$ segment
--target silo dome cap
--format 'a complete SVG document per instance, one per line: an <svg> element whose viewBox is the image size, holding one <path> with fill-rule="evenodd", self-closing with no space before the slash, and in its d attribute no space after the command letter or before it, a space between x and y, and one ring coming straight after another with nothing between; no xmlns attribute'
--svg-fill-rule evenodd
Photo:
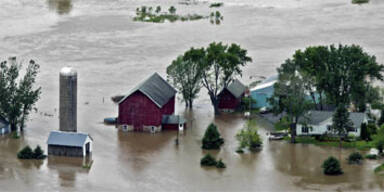
<svg viewBox="0 0 384 192"><path fill-rule="evenodd" d="M70 76L77 75L77 71L74 69L70 67L63 67L60 72L61 75Z"/></svg>

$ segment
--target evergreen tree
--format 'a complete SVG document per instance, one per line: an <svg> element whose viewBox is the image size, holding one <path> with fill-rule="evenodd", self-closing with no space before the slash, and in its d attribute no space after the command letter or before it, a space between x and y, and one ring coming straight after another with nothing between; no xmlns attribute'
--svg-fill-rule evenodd
<svg viewBox="0 0 384 192"><path fill-rule="evenodd" d="M336 111L333 116L333 120L332 128L333 132L339 136L340 142L340 148L341 146L342 137L344 137L347 135L348 131L352 129L353 128L353 124L349 117L349 113L346 108L345 105L341 104L337 107Z"/></svg>
<svg viewBox="0 0 384 192"><path fill-rule="evenodd" d="M224 142L223 137L222 139L219 132L217 129L216 125L212 124L210 124L205 132L202 142L202 148L205 149L220 149L220 147Z"/></svg>

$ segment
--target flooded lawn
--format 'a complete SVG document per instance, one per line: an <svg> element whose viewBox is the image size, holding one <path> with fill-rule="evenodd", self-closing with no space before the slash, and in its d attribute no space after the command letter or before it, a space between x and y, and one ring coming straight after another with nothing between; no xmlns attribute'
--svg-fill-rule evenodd
<svg viewBox="0 0 384 192"><path fill-rule="evenodd" d="M23 59L34 59L40 63L41 70L37 84L42 86L42 96L37 105L39 112L32 114L26 130L20 139L16 140L6 136L0 137L0 186L3 191L56 191L61 190L134 191L194 191L198 190L259 191L384 191L384 177L373 174L373 170L380 162L366 160L363 165L347 165L346 158L353 150L297 144L293 145L278 141L266 141L266 132L272 128L269 124L260 119L258 121L264 145L259 153L236 154L237 143L234 137L245 121L240 115L223 115L215 118L206 92L202 91L193 111L185 111L182 103L177 104L177 111L189 118L188 129L179 135L180 144L175 146L176 132L168 131L157 134L123 132L102 123L104 117L117 116L117 107L109 98L116 94L126 93L141 80L155 72L165 75L165 70L172 60L189 48L206 46L213 41L235 42L248 50L254 61L244 69L243 81L249 83L251 76L266 76L274 74L277 67L296 50L311 45L337 43L362 45L369 53L376 55L379 63L384 63L384 21L384 3L380 0L373 0L367 5L352 5L348 0L223 0L224 7L218 8L224 17L220 25L213 25L207 20L157 24L132 22L136 7L143 5L168 7L175 4L178 12L210 14L209 3L201 2L195 5L180 5L179 1L129 0L1 0L0 5L0 56L3 60L10 56L17 56ZM23 161L16 158L17 151L28 144L32 146L41 145L46 150L46 141L51 130L58 130L59 74L60 68L69 65L78 70L78 131L90 133L94 140L93 163L91 169L82 168L83 159L51 157L43 161ZM201 139L205 129L212 121L216 123L225 141L224 147L218 152L211 153L222 160L228 165L224 170L200 167L200 159L206 152L201 150ZM323 176L321 168L322 163L330 154L340 159L345 174L337 177Z"/></svg>

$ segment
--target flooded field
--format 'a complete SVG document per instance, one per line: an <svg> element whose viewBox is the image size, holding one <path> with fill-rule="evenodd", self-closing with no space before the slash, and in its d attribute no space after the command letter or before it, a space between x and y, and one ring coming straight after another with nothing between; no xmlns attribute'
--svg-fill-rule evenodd
<svg viewBox="0 0 384 192"><path fill-rule="evenodd" d="M265 134L272 126L259 119L260 132L264 140L264 147L259 153L239 155L235 152L237 145L234 135L244 124L244 119L237 115L223 115L215 118L206 92L202 91L193 111L184 111L183 104L177 104L177 111L189 118L188 129L180 134L180 144L175 146L176 132L164 132L156 134L120 132L112 126L102 124L103 117L117 116L117 107L109 98L114 95L127 92L141 80L155 72L165 75L165 70L172 60L192 46L197 47L207 46L211 41L235 42L248 50L254 61L245 68L242 80L248 83L251 76L266 76L274 74L277 67L296 50L311 45L337 43L362 45L369 53L376 55L379 63L384 63L384 0L373 0L368 4L360 6L351 4L349 0L222 0L225 4L220 10L224 18L220 25L213 25L207 20L157 24L132 22L136 7L144 5L169 7L174 4L180 14L195 13L208 15L211 11L208 7L209 3L203 2L187 6L175 0L1 0L0 5L0 57L3 61L9 56L16 56L23 60L34 59L42 66L37 82L42 88L42 96L37 105L39 111L33 114L22 137L18 140L0 136L0 191L123 191L191 191L202 190L253 191L384 191L384 177L375 175L372 170L381 162L366 160L362 166L347 165L346 158L353 150L341 150L337 148L298 144L293 145L282 142L267 142ZM40 145L45 147L50 130L58 130L59 69L68 65L78 69L78 131L90 133L94 140L93 164L90 170L82 168L83 159L59 158L49 158L43 161L21 161L16 158L16 152L27 144L33 146ZM212 121L217 124L225 140L224 148L214 154L227 164L227 168L223 170L200 168L199 161L205 152L200 149L201 139L205 129ZM345 174L337 177L323 176L320 165L331 154L341 160Z"/></svg>

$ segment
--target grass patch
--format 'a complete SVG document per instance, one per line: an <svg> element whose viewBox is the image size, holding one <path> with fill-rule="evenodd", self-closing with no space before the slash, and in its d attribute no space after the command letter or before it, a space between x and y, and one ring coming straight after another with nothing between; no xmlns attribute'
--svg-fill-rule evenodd
<svg viewBox="0 0 384 192"><path fill-rule="evenodd" d="M339 147L340 144L338 140L337 139L333 139L322 141L316 140L316 138L315 137L307 136L299 136L297 137L296 138L296 143L307 144L314 144L320 146L326 146ZM374 146L373 142L369 141L370 142L362 141L352 141L350 142L342 141L342 147L345 148L355 148L361 150L367 150L371 148L374 148ZM285 137L284 140L289 141L290 141L290 137Z"/></svg>
<svg viewBox="0 0 384 192"><path fill-rule="evenodd" d="M135 21L146 22L159 23L163 23L166 21L172 22L179 21L193 21L202 19L206 19L209 17L197 14L180 15L176 14L176 8L172 6L168 9L168 12L161 12L161 8L162 7L158 6L154 9L155 8L151 7L142 6L141 8L137 8L136 11L136 16L132 19Z"/></svg>
<svg viewBox="0 0 384 192"><path fill-rule="evenodd" d="M209 7L212 8L220 7L224 5L224 3L220 2L214 2L216 3L211 3Z"/></svg>
<svg viewBox="0 0 384 192"><path fill-rule="evenodd" d="M380 175L384 174L383 172L384 170L384 164L383 164L379 166L374 169L374 172L377 174L382 174Z"/></svg>
<svg viewBox="0 0 384 192"><path fill-rule="evenodd" d="M369 3L369 0L352 0L352 4L360 4Z"/></svg>

